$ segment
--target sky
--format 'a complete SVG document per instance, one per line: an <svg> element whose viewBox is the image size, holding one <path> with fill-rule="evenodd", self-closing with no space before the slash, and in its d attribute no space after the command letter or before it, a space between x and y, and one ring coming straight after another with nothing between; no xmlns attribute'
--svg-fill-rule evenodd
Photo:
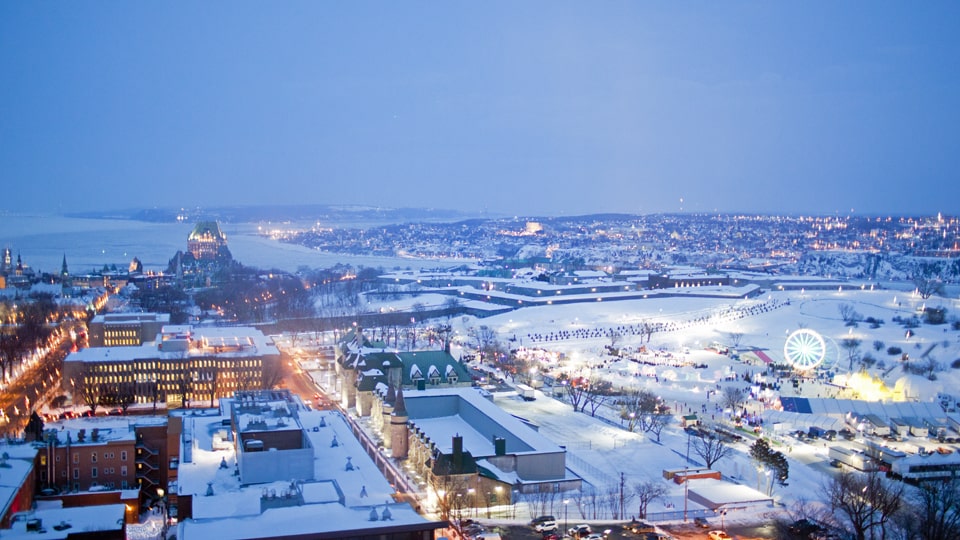
<svg viewBox="0 0 960 540"><path fill-rule="evenodd" d="M571 215L600 212L728 212L850 215L959 214L960 127L960 4L953 2L766 2L360 1L342 2L2 2L0 14L0 211L53 213L134 208L310 203L432 208L507 215Z"/></svg>

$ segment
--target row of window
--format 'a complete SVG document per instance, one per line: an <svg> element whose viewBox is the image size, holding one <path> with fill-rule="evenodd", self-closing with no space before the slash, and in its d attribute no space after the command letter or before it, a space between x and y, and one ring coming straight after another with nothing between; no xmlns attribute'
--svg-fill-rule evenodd
<svg viewBox="0 0 960 540"><path fill-rule="evenodd" d="M153 361L133 364L112 362L108 363L88 363L93 371L99 373L121 373L134 371L141 372L140 374L150 374L159 370L181 372L185 370L194 370L200 368L217 368L221 370L241 368L260 368L262 364L262 358L225 360L219 359L198 359L187 362L177 361L169 361L165 362Z"/></svg>
<svg viewBox="0 0 960 540"><path fill-rule="evenodd" d="M72 458L73 464L79 464L80 460L80 453L74 451ZM103 459L115 459L116 453L114 452L104 452ZM91 463L97 463L98 459L98 455L97 452L90 452L90 459ZM120 461L127 461L127 451L120 451ZM56 462L60 462L60 457L58 454L56 457Z"/></svg>

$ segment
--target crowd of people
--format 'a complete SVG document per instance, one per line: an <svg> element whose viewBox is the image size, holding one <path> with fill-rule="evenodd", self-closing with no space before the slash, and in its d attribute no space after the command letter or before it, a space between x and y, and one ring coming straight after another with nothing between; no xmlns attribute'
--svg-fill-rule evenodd
<svg viewBox="0 0 960 540"><path fill-rule="evenodd" d="M594 339L598 338L613 339L618 336L646 336L648 341L652 334L672 332L686 329L697 326L712 325L738 320L747 317L764 314L789 304L789 300L785 301L778 299L769 299L765 301L737 306L727 306L722 309L683 320L670 320L662 321L650 320L637 323L605 327L589 327L566 329L545 333L527 333L527 339L532 343L541 343L574 340Z"/></svg>

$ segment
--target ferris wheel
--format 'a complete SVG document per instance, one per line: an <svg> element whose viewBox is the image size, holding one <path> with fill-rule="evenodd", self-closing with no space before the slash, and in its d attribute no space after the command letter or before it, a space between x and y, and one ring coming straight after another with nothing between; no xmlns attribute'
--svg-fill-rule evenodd
<svg viewBox="0 0 960 540"><path fill-rule="evenodd" d="M796 369L804 371L814 369L823 363L827 355L827 344L823 337L813 330L804 328L793 332L787 338L784 347L784 355L787 361Z"/></svg>

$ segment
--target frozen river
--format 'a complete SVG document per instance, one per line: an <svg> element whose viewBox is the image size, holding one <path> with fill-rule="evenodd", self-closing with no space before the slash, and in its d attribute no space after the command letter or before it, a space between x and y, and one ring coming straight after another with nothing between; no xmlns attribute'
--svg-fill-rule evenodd
<svg viewBox="0 0 960 540"><path fill-rule="evenodd" d="M114 264L125 268L134 257L140 258L145 270L164 270L177 251L186 249L186 239L194 223L151 223L127 220L85 219L56 216L0 214L0 247L11 248L15 257L19 252L25 264L41 272L57 272L65 255L71 273L78 274ZM228 246L235 259L246 265L260 268L296 271L299 267L326 268L340 263L391 270L455 266L465 261L332 254L272 240L258 234L258 224L220 224L228 238Z"/></svg>

